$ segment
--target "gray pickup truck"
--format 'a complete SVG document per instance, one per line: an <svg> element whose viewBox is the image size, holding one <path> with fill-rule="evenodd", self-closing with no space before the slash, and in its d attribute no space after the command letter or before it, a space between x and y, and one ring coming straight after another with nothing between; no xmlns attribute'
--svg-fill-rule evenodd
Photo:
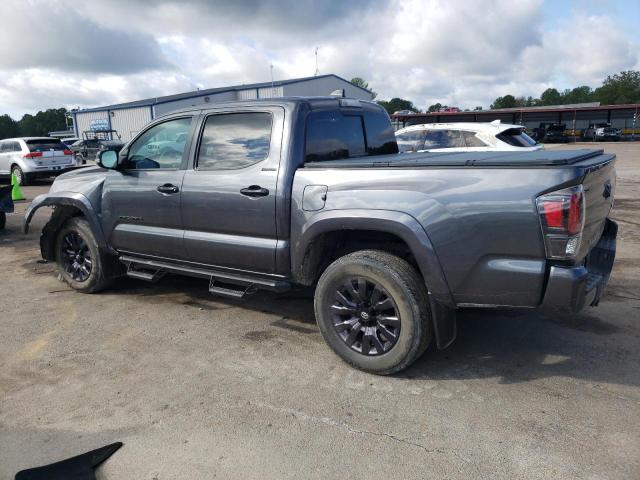
<svg viewBox="0 0 640 480"><path fill-rule="evenodd" d="M204 277L212 294L240 297L261 288L282 292L294 285L315 286L315 312L320 331L331 348L348 363L375 374L390 374L409 366L434 339L438 348L446 348L456 336L456 310L467 307L535 307L574 312L599 302L613 265L617 225L607 217L614 201L615 157L600 150L513 152L435 153L399 155L388 115L376 103L332 97L275 99L232 103L178 111L153 121L120 151L101 151L96 166L58 176L48 193L37 197L26 212L25 232L34 212L45 205L56 207L41 234L42 258L56 263L64 280L79 292L94 293L108 286L110 280L123 275L154 282L167 273Z"/></svg>

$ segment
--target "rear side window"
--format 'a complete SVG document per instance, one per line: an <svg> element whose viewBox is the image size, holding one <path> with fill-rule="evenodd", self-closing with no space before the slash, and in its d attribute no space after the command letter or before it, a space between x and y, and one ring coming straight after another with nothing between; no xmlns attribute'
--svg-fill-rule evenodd
<svg viewBox="0 0 640 480"><path fill-rule="evenodd" d="M458 148L466 146L463 139L460 131L454 130L431 130L426 132L424 147L425 150L449 148Z"/></svg>
<svg viewBox="0 0 640 480"><path fill-rule="evenodd" d="M399 152L393 128L387 115L366 111L364 113L364 120L366 136L367 150L367 155L375 155L394 154Z"/></svg>
<svg viewBox="0 0 640 480"><path fill-rule="evenodd" d="M67 148L60 140L56 139L45 139L41 140L25 140L30 152L41 152L53 150L57 151L61 151Z"/></svg>
<svg viewBox="0 0 640 480"><path fill-rule="evenodd" d="M218 114L207 118L202 135L197 162L197 170L220 170L244 168L266 159L269 154L272 125L272 117L270 113L260 112L250 113Z"/></svg>
<svg viewBox="0 0 640 480"><path fill-rule="evenodd" d="M344 115L339 111L312 112L307 118L306 133L306 149L305 162L312 162L343 159L363 156L367 156L362 115Z"/></svg>
<svg viewBox="0 0 640 480"><path fill-rule="evenodd" d="M504 131L497 135L496 134L496 138L512 146L521 147L531 147L537 145L537 142L525 133L523 129L513 128Z"/></svg>
<svg viewBox="0 0 640 480"><path fill-rule="evenodd" d="M422 130L415 130L401 133L396 135L397 144L400 152L414 152L423 149L425 132Z"/></svg>
<svg viewBox="0 0 640 480"><path fill-rule="evenodd" d="M477 137L475 132L467 131L463 131L462 134L465 141L467 147L485 147L487 146L482 140Z"/></svg>

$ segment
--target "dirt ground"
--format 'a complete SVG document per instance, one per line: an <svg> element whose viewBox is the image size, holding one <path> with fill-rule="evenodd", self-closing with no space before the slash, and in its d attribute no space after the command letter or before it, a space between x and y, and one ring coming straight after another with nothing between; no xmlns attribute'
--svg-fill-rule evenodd
<svg viewBox="0 0 640 480"><path fill-rule="evenodd" d="M620 223L616 264L606 295L598 308L589 308L579 315L550 317L535 311L468 311L460 313L458 339L447 351L430 350L410 370L393 377L377 377L350 369L326 347L314 322L310 292L296 291L283 295L260 293L241 301L211 297L202 280L168 277L155 286L126 278L104 294L81 295L57 280L52 265L39 263L38 234L48 214L39 211L29 235L21 235L20 226L27 203L19 204L0 240L0 479L12 479L18 470L57 461L118 440L125 445L98 470L98 479L176 479L425 478L640 479L640 142L602 145L618 155L616 201L612 216ZM29 199L49 189L46 183L23 189Z"/></svg>

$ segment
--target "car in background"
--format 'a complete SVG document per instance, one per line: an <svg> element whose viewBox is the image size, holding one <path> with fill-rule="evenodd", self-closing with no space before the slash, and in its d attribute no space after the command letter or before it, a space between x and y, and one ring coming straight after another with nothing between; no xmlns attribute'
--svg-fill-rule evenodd
<svg viewBox="0 0 640 480"><path fill-rule="evenodd" d="M396 138L400 153L449 150L450 151L535 151L543 147L525 133L524 127L520 125L504 124L498 121L488 123L447 123L414 125L396 131Z"/></svg>
<svg viewBox="0 0 640 480"><path fill-rule="evenodd" d="M417 113L411 110L401 110L393 112L393 115L403 116L404 115L409 115L415 113Z"/></svg>
<svg viewBox="0 0 640 480"><path fill-rule="evenodd" d="M78 137L72 137L68 138L61 138L61 141L66 145L69 147L79 140L82 140Z"/></svg>
<svg viewBox="0 0 640 480"><path fill-rule="evenodd" d="M619 129L612 127L610 123L596 123L594 124L590 124L583 134L583 139L586 141L619 141L621 137L621 132Z"/></svg>
<svg viewBox="0 0 640 480"><path fill-rule="evenodd" d="M438 110L439 112L446 113L457 113L462 111L457 107L450 107L446 106L448 107L443 107Z"/></svg>
<svg viewBox="0 0 640 480"><path fill-rule="evenodd" d="M5 176L14 174L18 185L27 185L34 179L38 177L47 177L59 175L77 166L73 151L57 138L43 137L23 137L0 140L0 175Z"/></svg>
<svg viewBox="0 0 640 480"><path fill-rule="evenodd" d="M87 160L95 160L99 151L107 149L118 150L125 144L120 139L114 140L108 138L101 138L97 136L93 138L88 137L78 140L69 147L76 155L80 164L86 164Z"/></svg>
<svg viewBox="0 0 640 480"><path fill-rule="evenodd" d="M566 134L566 124L541 122L538 127L534 128L531 137L538 142L553 143L568 143L569 138Z"/></svg>

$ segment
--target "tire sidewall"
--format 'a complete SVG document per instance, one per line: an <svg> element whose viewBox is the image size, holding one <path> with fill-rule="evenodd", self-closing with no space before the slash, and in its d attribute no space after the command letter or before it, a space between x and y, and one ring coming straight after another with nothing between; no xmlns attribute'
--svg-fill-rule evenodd
<svg viewBox="0 0 640 480"><path fill-rule="evenodd" d="M314 302L318 326L325 340L336 353L349 363L361 369L375 373L391 373L400 369L420 347L421 339L426 332L422 331L427 323L422 320L426 312L421 311L420 306L403 278L396 272L367 258L363 258L357 263L335 262L326 269L318 283ZM333 326L333 321L329 307L334 302L333 295L347 278L362 277L381 285L389 294L397 306L401 322L400 335L395 345L387 352L381 355L369 356L360 354L346 345Z"/></svg>
<svg viewBox="0 0 640 480"><path fill-rule="evenodd" d="M100 254L98 246L94 236L86 220L75 218L70 218L57 233L55 247L55 255L58 271L64 281L75 290L89 293L99 289L102 282L102 267ZM62 244L64 236L71 232L75 232L81 236L87 245L91 255L92 265L91 272L87 280L80 282L73 280L70 274L66 272L62 263Z"/></svg>
<svg viewBox="0 0 640 480"><path fill-rule="evenodd" d="M23 171L19 166L15 165L14 166L11 171L11 174L15 175L17 184L20 186L25 186L27 183L27 179L24 172Z"/></svg>

